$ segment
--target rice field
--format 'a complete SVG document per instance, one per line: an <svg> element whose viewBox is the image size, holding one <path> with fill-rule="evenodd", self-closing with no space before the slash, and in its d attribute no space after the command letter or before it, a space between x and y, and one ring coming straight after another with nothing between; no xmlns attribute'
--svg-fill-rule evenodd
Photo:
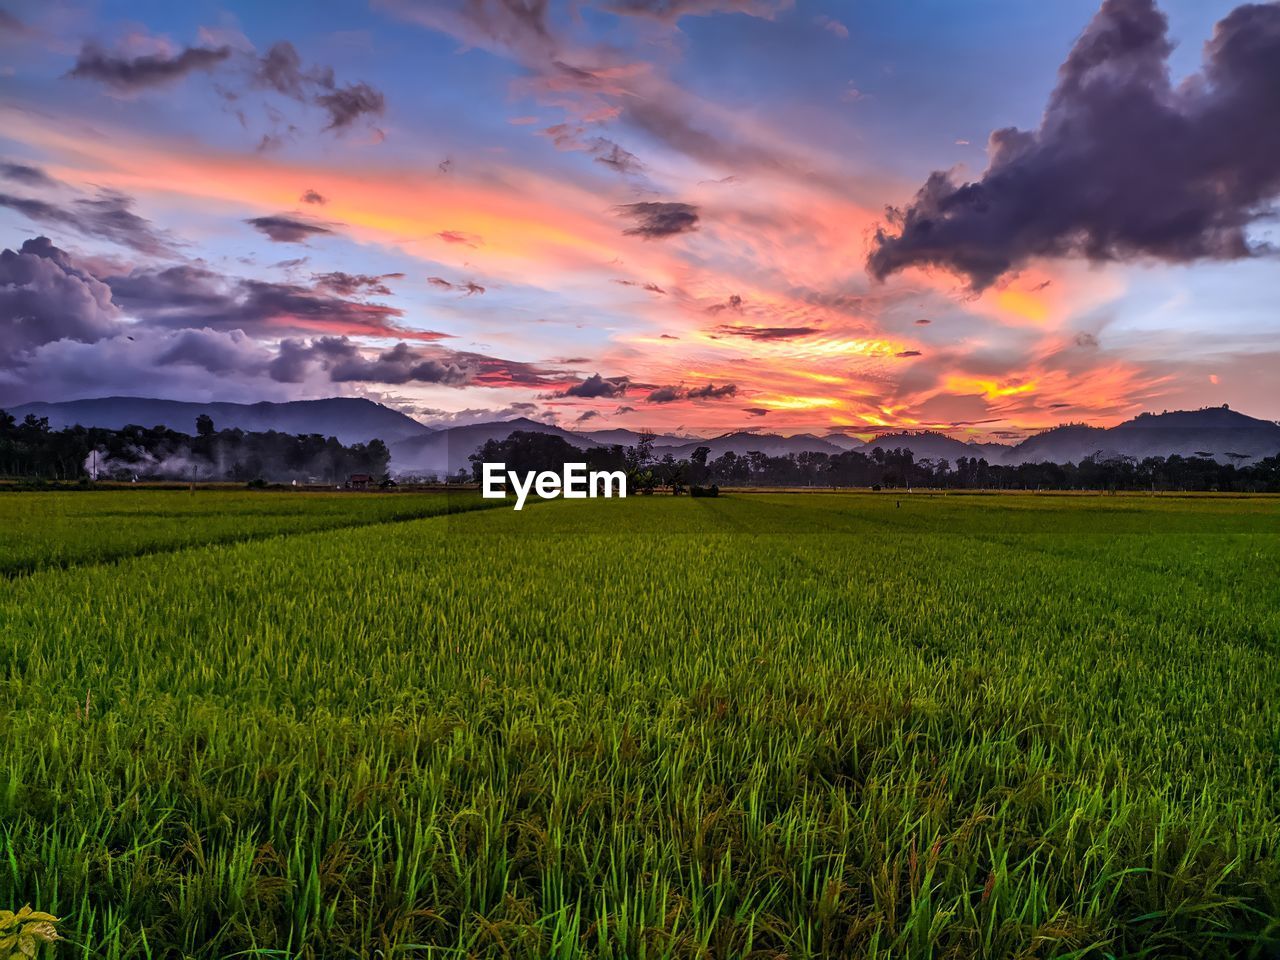
<svg viewBox="0 0 1280 960"><path fill-rule="evenodd" d="M198 494L176 489L110 489L88 493L48 492L0 493L0 577L47 568L97 562L187 547L425 517L440 513L493 506L468 493L355 496L349 493L252 492L241 489L202 487Z"/></svg>
<svg viewBox="0 0 1280 960"><path fill-rule="evenodd" d="M257 957L732 958L1275 957L1280 940L1280 501L1274 499L826 494L566 501L377 523L401 496L138 493L128 508L99 493L0 496L0 518L26 517L0 534L9 576L1 601L0 909L29 905L62 918L50 957ZM236 523L262 522L251 538L227 535Z"/></svg>

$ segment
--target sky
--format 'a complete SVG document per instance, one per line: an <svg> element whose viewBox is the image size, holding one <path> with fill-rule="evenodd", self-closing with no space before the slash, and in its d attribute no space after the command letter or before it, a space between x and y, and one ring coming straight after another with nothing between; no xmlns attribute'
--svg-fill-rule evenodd
<svg viewBox="0 0 1280 960"><path fill-rule="evenodd" d="M1117 423L1145 411L1228 405L1263 419L1280 419L1280 282L1275 205L1280 193L1280 5L1148 0L848 0L379 0L330 3L0 1L0 405L118 395L247 402L364 395L438 426L526 416L582 431L622 427L708 435L746 428L779 433L939 429L959 438L1016 439L1063 422Z"/></svg>

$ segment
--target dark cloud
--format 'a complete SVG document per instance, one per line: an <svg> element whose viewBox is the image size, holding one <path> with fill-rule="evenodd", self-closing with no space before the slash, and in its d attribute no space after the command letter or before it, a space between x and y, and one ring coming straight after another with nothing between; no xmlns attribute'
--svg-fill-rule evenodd
<svg viewBox="0 0 1280 960"><path fill-rule="evenodd" d="M1247 228L1271 212L1280 181L1280 4L1242 4L1220 21L1206 46L1203 70L1174 88L1169 77L1167 22L1151 0L1107 0L1060 68L1058 81L1038 130L999 129L992 134L990 166L979 181L957 185L946 172L934 172L907 208L890 211L889 227L878 230L867 267L879 279L910 266L939 266L967 276L974 289L982 289L1034 256L1081 255L1094 262L1146 258L1183 263L1203 259L1236 259L1256 254Z"/></svg>
<svg viewBox="0 0 1280 960"><path fill-rule="evenodd" d="M615 415L619 415L627 413L634 412L636 408L628 405L621 405L614 410Z"/></svg>
<svg viewBox="0 0 1280 960"><path fill-rule="evenodd" d="M596 161L623 175L631 175L643 172L644 167L636 156L616 143L603 137L597 137L589 141L589 151Z"/></svg>
<svg viewBox="0 0 1280 960"><path fill-rule="evenodd" d="M24 164L6 161L0 161L0 176L11 181L34 187L50 187L57 186L58 182L49 176L40 168Z"/></svg>
<svg viewBox="0 0 1280 960"><path fill-rule="evenodd" d="M308 189L300 196L300 201L310 204L319 205L323 205L327 203L327 198L314 189Z"/></svg>
<svg viewBox="0 0 1280 960"><path fill-rule="evenodd" d="M315 102L329 113L330 121L325 128L329 130L343 130L362 117L381 116L385 111L385 99L384 94L362 81L334 88L317 96Z"/></svg>
<svg viewBox="0 0 1280 960"><path fill-rule="evenodd" d="M646 201L618 206L619 215L632 219L636 225L623 231L627 235L640 236L645 239L659 239L696 230L699 222L698 208L692 204L677 202Z"/></svg>
<svg viewBox="0 0 1280 960"><path fill-rule="evenodd" d="M630 385L629 377L604 378L596 372L578 384L571 385L558 395L564 397L574 397L591 399L602 398L607 398L611 399L623 396Z"/></svg>
<svg viewBox="0 0 1280 960"><path fill-rule="evenodd" d="M303 243L312 236L332 234L333 230L326 226L284 214L252 218L245 221L274 242L289 243Z"/></svg>
<svg viewBox="0 0 1280 960"><path fill-rule="evenodd" d="M187 47L176 55L155 54L132 57L119 53L111 53L92 42L86 42L68 76L98 81L118 91L129 92L169 84L194 71L211 69L227 59L231 53L230 47Z"/></svg>
<svg viewBox="0 0 1280 960"><path fill-rule="evenodd" d="M664 386L656 389L649 393L645 399L647 403L662 404L678 401L681 398L682 392L680 388L676 386Z"/></svg>
<svg viewBox="0 0 1280 960"><path fill-rule="evenodd" d="M918 350L906 350L895 353L896 358L909 358L922 356L922 352Z"/></svg>
<svg viewBox="0 0 1280 960"><path fill-rule="evenodd" d="M713 384L708 384L702 387L689 389L685 395L688 399L720 399L735 396L738 388L735 384L729 383L718 387Z"/></svg>
<svg viewBox="0 0 1280 960"><path fill-rule="evenodd" d="M769 412L769 410L765 408L755 407L743 408L743 411L749 415L755 417L761 417L766 416Z"/></svg>
<svg viewBox="0 0 1280 960"><path fill-rule="evenodd" d="M68 340L90 343L113 335L120 330L119 313L112 301L110 287L77 267L66 253L55 246L45 236L24 241L19 251L7 249L0 252L0 367L16 363L21 355L32 348L55 341Z"/></svg>
<svg viewBox="0 0 1280 960"><path fill-rule="evenodd" d="M278 354L268 367L269 375L276 381L294 383L304 381L314 367L322 370L332 383L361 382L391 384L424 383L458 386L471 382L477 371L464 355L445 351L426 352L402 342L370 356L345 337L322 337L309 342L293 339L282 340Z"/></svg>
<svg viewBox="0 0 1280 960"><path fill-rule="evenodd" d="M640 288L650 292L666 295L666 291L662 287L655 283L649 282L643 282L625 279L615 279L613 282L621 285Z"/></svg>
<svg viewBox="0 0 1280 960"><path fill-rule="evenodd" d="M1087 332L1081 332L1075 336L1074 341L1077 346L1088 348L1095 348L1099 346L1099 340L1095 335Z"/></svg>
<svg viewBox="0 0 1280 960"><path fill-rule="evenodd" d="M305 69L295 47L287 41L276 42L259 60L254 71L254 81L258 86L275 91L294 100L315 105L326 111L330 118L325 130L343 131L362 117L380 117L385 111L385 98L381 91L362 81L338 86L332 67L315 66Z"/></svg>
<svg viewBox="0 0 1280 960"><path fill-rule="evenodd" d="M452 385L456 386L469 382L474 374L465 364L451 358L446 359L424 355L401 342L371 359L365 357L352 347L352 355L333 365L328 372L334 382L358 381L397 384L413 382Z"/></svg>
<svg viewBox="0 0 1280 960"><path fill-rule="evenodd" d="M617 14L647 17L671 23L684 16L707 16L720 13L735 13L767 18L793 6L793 0L604 0L599 5L604 9Z"/></svg>
<svg viewBox="0 0 1280 960"><path fill-rule="evenodd" d="M743 300L741 296L737 294L732 294L725 302L714 304L707 308L707 312L714 314L727 310L740 313L742 312Z"/></svg>
<svg viewBox="0 0 1280 960"><path fill-rule="evenodd" d="M388 296L393 293L384 281L404 278L404 273L392 273L380 275L351 274L339 271L311 275L312 281L318 289L326 290L344 297L360 295L370 295Z"/></svg>
<svg viewBox="0 0 1280 960"><path fill-rule="evenodd" d="M809 336L820 332L820 328L809 326L770 327L741 325L721 325L715 328L718 334L729 336L736 336L758 341L765 341L794 339Z"/></svg>
<svg viewBox="0 0 1280 960"><path fill-rule="evenodd" d="M441 339L446 335L429 331L408 331L396 325L403 312L391 306L336 296L319 287L228 277L197 265L185 264L160 270L135 270L129 274L105 278L116 303L130 315L152 324L171 328L198 327L276 334L291 331L396 337L423 340Z"/></svg>
<svg viewBox="0 0 1280 960"><path fill-rule="evenodd" d="M463 296L482 295L487 291L485 287L472 281L458 282L451 282L440 277L434 276L427 278L427 282L438 289L462 292Z"/></svg>
<svg viewBox="0 0 1280 960"><path fill-rule="evenodd" d="M322 75L304 71L300 55L292 44L286 41L274 43L257 63L254 78L258 85L275 91L296 100L304 100L307 88L319 83Z"/></svg>
<svg viewBox="0 0 1280 960"><path fill-rule="evenodd" d="M929 319L925 318L920 318L913 322L917 325L929 325L933 322Z"/></svg>
<svg viewBox="0 0 1280 960"><path fill-rule="evenodd" d="M673 340L679 340L680 338L676 336L664 333L660 335L660 339Z"/></svg>
<svg viewBox="0 0 1280 960"><path fill-rule="evenodd" d="M687 389L681 386L660 386L646 396L646 403L664 404L686 399L694 400L705 399L723 399L736 396L738 389L735 384L729 383L718 387L713 384L708 384L701 387Z"/></svg>
<svg viewBox="0 0 1280 960"><path fill-rule="evenodd" d="M246 363L246 348L253 350L253 345L243 331L216 331L205 328L201 329L185 329L173 333L157 356L155 362L166 366L184 364L202 369L211 373L229 373L246 372L246 366L256 373L257 362Z"/></svg>
<svg viewBox="0 0 1280 960"><path fill-rule="evenodd" d="M576 419L576 422L584 422L588 420L597 418L601 416L600 412L593 410L588 410L579 415Z"/></svg>
<svg viewBox="0 0 1280 960"><path fill-rule="evenodd" d="M65 227L86 236L107 240L149 255L167 257L174 256L176 244L171 236L153 227L149 221L131 211L132 198L112 191L102 191L97 197L77 199L65 206L36 199L19 197L0 193L0 207L9 207L40 224Z"/></svg>

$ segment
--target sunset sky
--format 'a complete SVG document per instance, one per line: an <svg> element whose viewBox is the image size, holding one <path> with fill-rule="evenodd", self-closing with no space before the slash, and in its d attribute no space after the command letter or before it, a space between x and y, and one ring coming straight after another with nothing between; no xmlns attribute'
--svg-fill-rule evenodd
<svg viewBox="0 0 1280 960"><path fill-rule="evenodd" d="M241 402L366 395L437 425L526 415L576 429L640 427L688 432L943 429L959 437L1014 438L1067 420L1112 424L1139 412L1226 404L1256 416L1280 419L1280 267L1274 203L1280 193L1280 7L1193 0L1077 0L826 0L580 0L374 0L370 3L0 2L0 404L118 395Z"/></svg>

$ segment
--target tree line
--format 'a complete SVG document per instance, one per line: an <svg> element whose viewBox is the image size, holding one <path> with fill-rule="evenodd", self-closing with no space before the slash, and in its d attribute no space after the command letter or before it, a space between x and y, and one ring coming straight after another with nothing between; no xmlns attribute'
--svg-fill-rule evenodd
<svg viewBox="0 0 1280 960"><path fill-rule="evenodd" d="M77 426L53 431L47 419L28 415L22 422L0 409L0 476L45 480L111 479L118 480L179 479L193 481L251 481L343 483L351 474L366 473L376 478L386 475L391 456L384 442L376 438L364 444L344 445L335 438L314 434L293 435L274 431L248 432L238 429L217 429L209 416L198 416L194 436L159 426L128 425L118 430Z"/></svg>
<svg viewBox="0 0 1280 960"><path fill-rule="evenodd" d="M710 447L698 446L686 460L670 454L654 454L652 437L643 435L635 446L618 445L579 449L557 435L517 430L504 440L489 440L472 455L472 479L477 481L482 462L504 462L510 471L559 471L566 462L585 462L590 470L622 470L628 475L629 493L650 493L660 489L676 493L713 486L826 487L1043 490L1280 492L1280 454L1246 465L1222 464L1209 457L1135 457L1092 455L1074 463L993 464L980 457L960 457L955 460L916 458L910 449L898 448L838 453L806 452L773 457L756 451L742 455L730 451L712 460Z"/></svg>

